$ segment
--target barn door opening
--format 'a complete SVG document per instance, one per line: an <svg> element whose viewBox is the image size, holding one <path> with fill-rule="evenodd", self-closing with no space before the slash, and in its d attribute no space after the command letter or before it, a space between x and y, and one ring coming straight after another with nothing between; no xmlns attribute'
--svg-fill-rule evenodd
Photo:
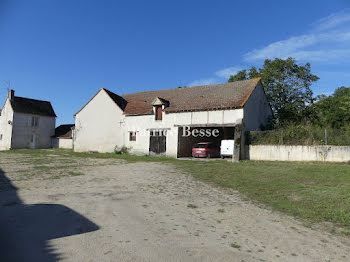
<svg viewBox="0 0 350 262"><path fill-rule="evenodd" d="M151 131L150 134L150 144L149 151L150 155L160 155L165 154L166 150L166 137L165 132L159 131Z"/></svg>

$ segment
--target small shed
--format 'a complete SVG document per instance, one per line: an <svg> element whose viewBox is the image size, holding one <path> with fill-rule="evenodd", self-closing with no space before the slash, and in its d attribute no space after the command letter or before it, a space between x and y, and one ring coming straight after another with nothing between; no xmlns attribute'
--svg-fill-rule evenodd
<svg viewBox="0 0 350 262"><path fill-rule="evenodd" d="M55 130L55 134L52 138L52 147L55 148L62 148L71 149L73 148L72 129L74 128L74 124L64 124L66 125L61 125L56 128Z"/></svg>

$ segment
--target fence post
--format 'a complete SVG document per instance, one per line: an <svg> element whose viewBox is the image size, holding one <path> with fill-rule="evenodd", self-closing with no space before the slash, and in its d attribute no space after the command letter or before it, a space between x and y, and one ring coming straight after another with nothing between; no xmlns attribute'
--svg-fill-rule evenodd
<svg viewBox="0 0 350 262"><path fill-rule="evenodd" d="M281 131L281 139L280 142L281 140L281 145L283 145L283 128Z"/></svg>
<svg viewBox="0 0 350 262"><path fill-rule="evenodd" d="M325 137L324 142L325 140L325 145L329 144L328 143L327 139L328 141L327 133L327 129L325 129Z"/></svg>

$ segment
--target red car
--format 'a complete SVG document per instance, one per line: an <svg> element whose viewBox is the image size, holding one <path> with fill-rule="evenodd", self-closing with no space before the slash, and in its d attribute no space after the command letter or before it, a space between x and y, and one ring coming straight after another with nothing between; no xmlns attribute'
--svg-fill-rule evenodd
<svg viewBox="0 0 350 262"><path fill-rule="evenodd" d="M220 155L220 147L215 144L211 142L202 142L193 146L192 151L192 156L195 157L209 157L207 158L214 157L219 157Z"/></svg>

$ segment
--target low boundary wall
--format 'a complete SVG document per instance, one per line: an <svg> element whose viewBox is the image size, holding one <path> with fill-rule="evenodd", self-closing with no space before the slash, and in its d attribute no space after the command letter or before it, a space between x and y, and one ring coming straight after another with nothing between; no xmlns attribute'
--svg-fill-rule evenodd
<svg viewBox="0 0 350 262"><path fill-rule="evenodd" d="M253 160L276 161L316 161L339 162L350 162L350 146L307 146L297 145L293 146L289 145L247 145L246 155L247 159Z"/></svg>

